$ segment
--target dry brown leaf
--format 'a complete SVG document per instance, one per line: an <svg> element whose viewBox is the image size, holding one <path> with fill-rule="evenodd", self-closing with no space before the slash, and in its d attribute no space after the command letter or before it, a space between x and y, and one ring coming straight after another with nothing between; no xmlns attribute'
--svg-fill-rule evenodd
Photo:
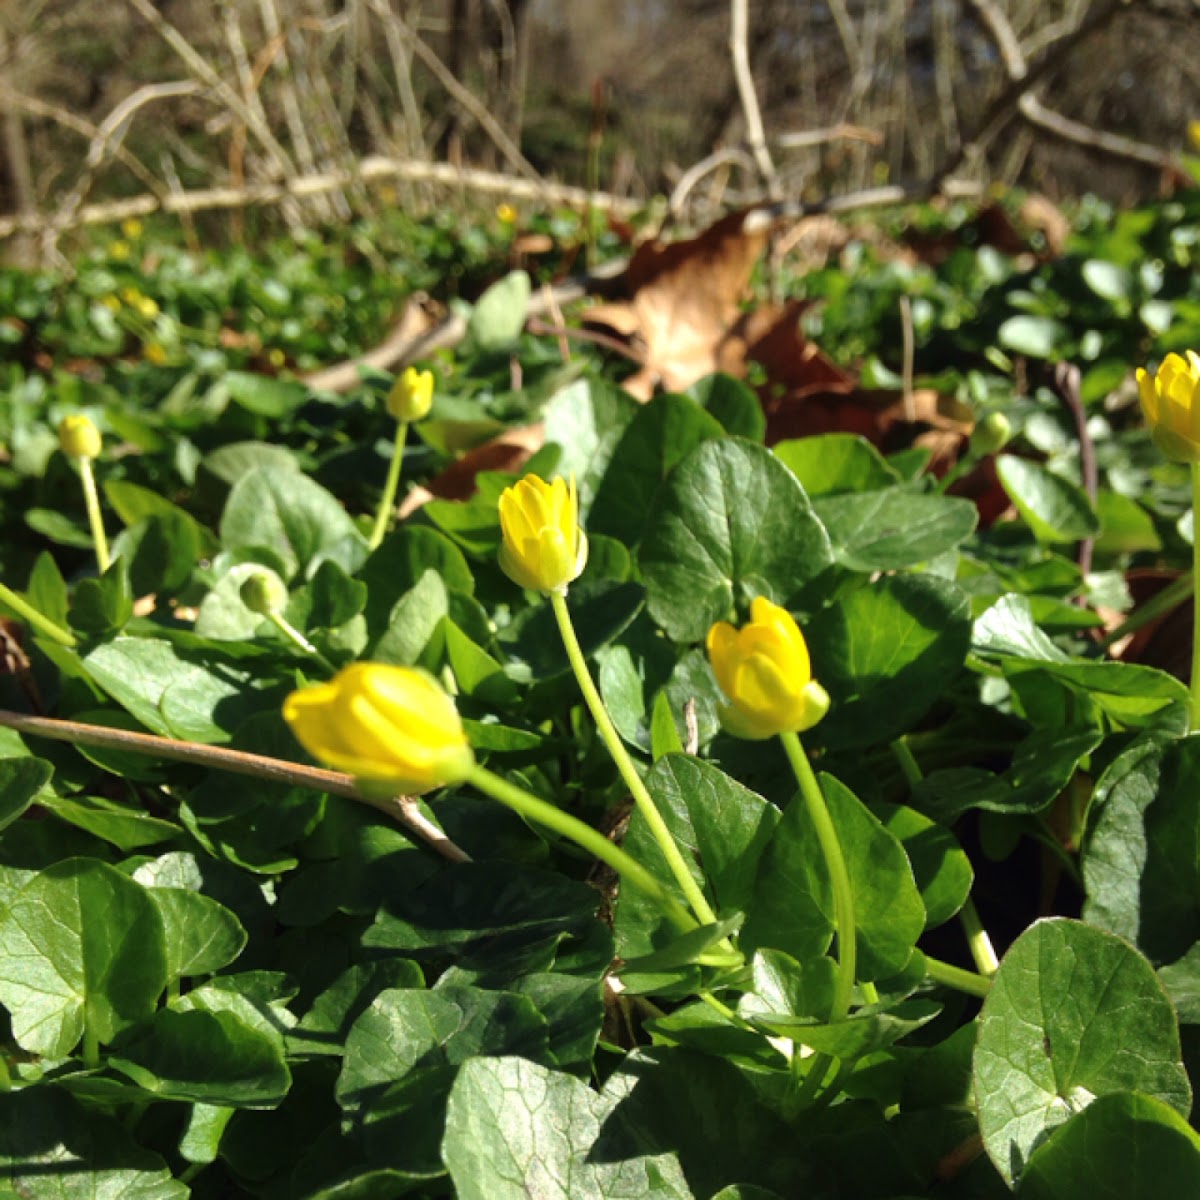
<svg viewBox="0 0 1200 1200"><path fill-rule="evenodd" d="M476 476L483 471L517 472L545 443L545 430L541 423L506 430L495 438L470 450L425 485L412 488L400 505L398 515L402 520L432 499L466 500L474 493Z"/></svg>
<svg viewBox="0 0 1200 1200"><path fill-rule="evenodd" d="M622 337L638 339L644 348L644 368L622 385L639 398L647 400L658 386L677 392L720 368L719 347L736 321L755 264L766 244L772 220L759 208L731 213L694 238L667 244L652 240L637 247L624 273L614 281L613 289L620 298L591 308L584 315L585 325L604 327Z"/></svg>

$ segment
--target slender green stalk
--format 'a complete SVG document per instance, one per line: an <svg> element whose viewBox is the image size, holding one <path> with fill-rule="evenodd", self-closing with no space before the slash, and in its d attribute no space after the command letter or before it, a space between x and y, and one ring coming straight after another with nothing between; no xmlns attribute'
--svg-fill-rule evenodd
<svg viewBox="0 0 1200 1200"><path fill-rule="evenodd" d="M32 607L20 596L0 582L0 601L37 630L61 646L72 648L78 643L74 635L54 622Z"/></svg>
<svg viewBox="0 0 1200 1200"><path fill-rule="evenodd" d="M968 895L958 915L960 923L964 931L972 957L980 974L991 976L998 968L999 962L989 936L983 926L973 899ZM891 741L890 747L911 789L924 778L922 771L905 739L901 737Z"/></svg>
<svg viewBox="0 0 1200 1200"><path fill-rule="evenodd" d="M926 955L925 964L927 976L934 981L976 997L986 997L991 987L991 980L979 974L962 969Z"/></svg>
<svg viewBox="0 0 1200 1200"><path fill-rule="evenodd" d="M685 931L697 928L697 923L650 872L628 854L586 823L516 786L481 766L476 766L467 779L468 783L513 810L526 819L541 825L572 841L612 868L625 881L653 900L676 926Z"/></svg>
<svg viewBox="0 0 1200 1200"><path fill-rule="evenodd" d="M1099 649L1106 649L1172 609L1192 595L1195 589L1194 575L1190 573L1179 576L1132 612L1122 623L1101 638L1096 644Z"/></svg>
<svg viewBox="0 0 1200 1200"><path fill-rule="evenodd" d="M376 515L374 526L368 542L369 549L374 550L380 545L388 529L390 522L400 479L402 462L408 427L408 422L400 421L397 425L391 461L383 492Z"/></svg>
<svg viewBox="0 0 1200 1200"><path fill-rule="evenodd" d="M99 571L102 575L109 567L111 560L102 518L98 493L91 458L82 457L78 459L86 506Z"/></svg>
<svg viewBox="0 0 1200 1200"><path fill-rule="evenodd" d="M1200 598L1200 531L1200 463L1192 462L1191 467L1193 510L1193 651L1190 685L1191 699L1190 731L1195 732L1200 728Z"/></svg>
<svg viewBox="0 0 1200 1200"><path fill-rule="evenodd" d="M573 626L564 595L551 592L550 599L568 657L586 703L607 748L642 817L660 849L672 874L696 916L702 924L714 924L717 918L691 873L676 842L643 783L607 711L591 676Z"/></svg>
<svg viewBox="0 0 1200 1200"><path fill-rule="evenodd" d="M830 876L834 903L834 918L837 936L837 971L830 1017L831 1024L845 1019L849 1011L856 973L857 948L853 890L839 839L819 784L796 733L786 730L780 737L800 787L800 791L823 853Z"/></svg>
<svg viewBox="0 0 1200 1200"><path fill-rule="evenodd" d="M336 674L337 668L332 665L308 639L279 613L271 612L266 615L268 620L291 642L304 652L312 657L331 675Z"/></svg>
<svg viewBox="0 0 1200 1200"><path fill-rule="evenodd" d="M82 1056L85 1067L90 1070L98 1069L100 1063L99 1044L97 1035L95 1031L93 1022L85 1019L82 1047Z"/></svg>

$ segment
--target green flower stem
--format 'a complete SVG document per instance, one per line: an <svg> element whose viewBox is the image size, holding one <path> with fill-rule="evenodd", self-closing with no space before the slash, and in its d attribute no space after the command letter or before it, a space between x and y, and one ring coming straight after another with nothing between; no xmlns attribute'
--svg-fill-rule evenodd
<svg viewBox="0 0 1200 1200"><path fill-rule="evenodd" d="M513 810L525 819L541 825L572 841L612 868L625 881L653 900L682 931L697 928L697 923L650 872L628 854L586 823L505 780L482 766L475 766L466 782Z"/></svg>
<svg viewBox="0 0 1200 1200"><path fill-rule="evenodd" d="M374 526L368 542L368 548L373 551L380 545L389 527L400 478L404 447L407 438L408 422L400 421L397 425L392 456L384 489L376 515Z"/></svg>
<svg viewBox="0 0 1200 1200"><path fill-rule="evenodd" d="M676 842L643 783L607 711L591 676L573 626L564 595L551 592L550 599L568 657L586 703L607 748L642 817L660 849L674 878L701 924L714 924L717 918L691 873ZM728 948L727 940L721 943L722 948Z"/></svg>
<svg viewBox="0 0 1200 1200"><path fill-rule="evenodd" d="M267 614L267 619L290 641L305 653L313 657L316 662L331 675L336 674L337 670L302 633L298 630L279 613L273 612Z"/></svg>
<svg viewBox="0 0 1200 1200"><path fill-rule="evenodd" d="M830 875L833 894L838 966L830 1017L831 1024L843 1020L848 1014L855 981L857 950L853 892L848 870L837 833L819 784L796 733L786 730L780 737L800 787L801 794L818 839Z"/></svg>
<svg viewBox="0 0 1200 1200"><path fill-rule="evenodd" d="M84 1025L82 1047L82 1056L85 1068L95 1071L100 1065L99 1042L92 1020L86 1020Z"/></svg>
<svg viewBox="0 0 1200 1200"><path fill-rule="evenodd" d="M1200 463L1192 462L1191 467L1193 510L1193 650L1190 685L1191 691L1191 710L1189 728L1192 733L1200 729L1200 602L1194 598L1200 597Z"/></svg>
<svg viewBox="0 0 1200 1200"><path fill-rule="evenodd" d="M20 596L0 582L0 601L38 631L60 645L72 649L77 643L75 636L36 610Z"/></svg>
<svg viewBox="0 0 1200 1200"><path fill-rule="evenodd" d="M962 969L926 955L925 960L926 973L929 978L944 985L973 996L982 998L987 996L991 986L991 980L983 975Z"/></svg>
<svg viewBox="0 0 1200 1200"><path fill-rule="evenodd" d="M1192 595L1196 587L1192 573L1180 575L1135 610L1119 625L1095 643L1099 649L1106 649L1172 609Z"/></svg>
<svg viewBox="0 0 1200 1200"><path fill-rule="evenodd" d="M91 459L84 456L78 460L91 532L99 571L102 575L109 567L111 560L102 518L99 499Z"/></svg>
<svg viewBox="0 0 1200 1200"><path fill-rule="evenodd" d="M983 926L973 899L968 895L958 915L960 923L965 933L972 957L978 971L985 976L993 975L1000 964L988 934ZM914 786L923 779L922 771L905 739L901 736L890 743L891 749L910 787Z"/></svg>

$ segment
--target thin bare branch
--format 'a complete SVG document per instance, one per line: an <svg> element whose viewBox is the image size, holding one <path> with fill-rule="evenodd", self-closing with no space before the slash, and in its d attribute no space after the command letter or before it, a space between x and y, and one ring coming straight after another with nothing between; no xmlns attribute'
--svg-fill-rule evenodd
<svg viewBox="0 0 1200 1200"><path fill-rule="evenodd" d="M748 49L748 0L731 0L730 13L731 17L729 45L733 70L746 127L747 143L767 193L773 199L779 199L782 194L780 182L767 144L756 90L751 70Z"/></svg>

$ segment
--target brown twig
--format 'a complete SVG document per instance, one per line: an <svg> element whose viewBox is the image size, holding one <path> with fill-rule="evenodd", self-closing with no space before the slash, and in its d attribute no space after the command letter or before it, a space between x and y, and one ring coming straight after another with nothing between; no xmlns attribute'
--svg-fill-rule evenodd
<svg viewBox="0 0 1200 1200"><path fill-rule="evenodd" d="M186 742L155 735L0 710L0 725L31 736L134 753L252 776L266 781L310 788L364 803L392 817L438 853L452 862L470 862L469 856L420 812L417 800L409 795L382 799L361 794L349 775L222 747Z"/></svg>

